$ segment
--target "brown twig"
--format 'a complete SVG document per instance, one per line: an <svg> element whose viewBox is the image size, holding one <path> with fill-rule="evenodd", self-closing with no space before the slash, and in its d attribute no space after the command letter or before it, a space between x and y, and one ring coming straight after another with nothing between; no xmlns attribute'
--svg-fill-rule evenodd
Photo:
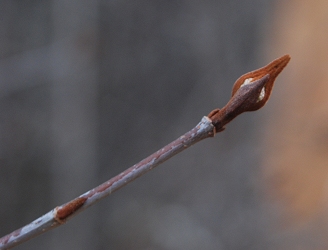
<svg viewBox="0 0 328 250"><path fill-rule="evenodd" d="M213 110L207 117L203 117L199 124L179 138L123 172L95 188L85 193L73 200L52 210L29 224L5 236L0 239L0 250L5 249L9 249L43 233L64 223L74 216L81 212L101 199L116 191L175 155L199 141L209 137L213 137L216 133L224 130L224 126L241 113L256 110L264 106L270 95L275 80L278 75L288 63L290 59L289 55L285 55L266 66L258 70L246 74L240 77L234 85L231 98L225 107Z"/></svg>

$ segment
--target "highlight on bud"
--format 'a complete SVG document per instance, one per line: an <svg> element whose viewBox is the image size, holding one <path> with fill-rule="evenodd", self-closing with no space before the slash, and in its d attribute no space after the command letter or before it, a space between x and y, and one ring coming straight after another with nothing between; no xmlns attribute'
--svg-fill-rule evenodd
<svg viewBox="0 0 328 250"><path fill-rule="evenodd" d="M262 101L265 95L265 90L264 86L261 90L261 91L257 100L257 102L261 101L261 99ZM240 88L246 85L248 85L253 82L253 78L247 78L244 82L240 87Z"/></svg>
<svg viewBox="0 0 328 250"><path fill-rule="evenodd" d="M283 70L290 60L290 55L285 55L273 61L266 66L257 70L247 73L238 78L233 87L232 96L228 103L221 110L219 109L213 110L208 116L212 121L212 122L215 127L217 133L223 130L225 125L241 113L245 112L258 110L265 105L269 98L276 78L282 70Z"/></svg>

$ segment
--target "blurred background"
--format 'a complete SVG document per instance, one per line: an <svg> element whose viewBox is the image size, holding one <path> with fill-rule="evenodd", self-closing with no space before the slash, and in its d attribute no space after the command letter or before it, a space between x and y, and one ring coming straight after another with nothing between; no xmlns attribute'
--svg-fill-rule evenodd
<svg viewBox="0 0 328 250"><path fill-rule="evenodd" d="M60 227L19 246L14 249L270 249L328 249L328 97L328 2L323 0L301 0L279 1L275 0L142 1L95 0L91 1L11 1L0 1L0 236L7 234L118 174L189 130L213 109L223 107L229 99L233 83L240 75L258 68L287 53L292 57L291 62L278 78L269 103L258 112L243 114L231 123L224 132L197 144L107 198Z"/></svg>

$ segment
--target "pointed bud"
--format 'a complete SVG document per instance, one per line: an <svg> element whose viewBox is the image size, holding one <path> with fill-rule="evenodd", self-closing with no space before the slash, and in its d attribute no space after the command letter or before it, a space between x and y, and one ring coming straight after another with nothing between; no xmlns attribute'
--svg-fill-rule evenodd
<svg viewBox="0 0 328 250"><path fill-rule="evenodd" d="M276 59L266 66L257 70L245 74L236 81L233 87L232 96L228 103L221 110L217 109L212 111L208 116L211 120L216 129L216 133L223 130L225 125L241 113L245 112L258 110L265 105L271 94L275 79L288 63L290 60L290 55L285 55L280 58Z"/></svg>

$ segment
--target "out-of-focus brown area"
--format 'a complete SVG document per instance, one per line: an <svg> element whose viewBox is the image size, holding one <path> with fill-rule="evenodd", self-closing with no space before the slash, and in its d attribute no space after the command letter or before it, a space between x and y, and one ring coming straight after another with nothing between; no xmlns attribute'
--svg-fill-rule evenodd
<svg viewBox="0 0 328 250"><path fill-rule="evenodd" d="M283 84L276 86L276 97L269 119L269 123L266 128L264 145L266 150L263 156L264 178L266 189L266 194L271 203L277 210L277 223L280 234L289 245L289 249L328 249L327 236L328 231L327 210L328 190L328 67L328 2L323 0L312 1L303 0L299 1L279 1L275 10L273 32L268 39L271 55L289 52L292 58L283 78Z"/></svg>

